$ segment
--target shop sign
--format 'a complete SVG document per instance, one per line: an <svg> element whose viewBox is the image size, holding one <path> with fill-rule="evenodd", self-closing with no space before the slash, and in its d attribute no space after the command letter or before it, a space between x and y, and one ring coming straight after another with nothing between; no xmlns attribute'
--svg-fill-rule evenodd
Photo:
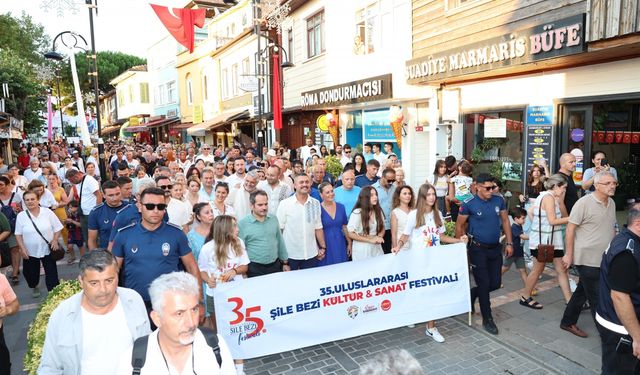
<svg viewBox="0 0 640 375"><path fill-rule="evenodd" d="M533 166L541 160L545 160L549 165L551 156L551 150L553 138L553 125L527 125L526 130L525 146L526 152L526 172L530 171Z"/></svg>
<svg viewBox="0 0 640 375"><path fill-rule="evenodd" d="M241 76L240 78L240 82L238 86L239 88L240 89L246 92L254 92L258 90L259 85L259 81L257 77L253 76Z"/></svg>
<svg viewBox="0 0 640 375"><path fill-rule="evenodd" d="M140 125L140 121L139 117L130 117L129 120L129 126L136 126Z"/></svg>
<svg viewBox="0 0 640 375"><path fill-rule="evenodd" d="M389 112L388 108L383 110L365 111L363 119L364 137L366 142L372 141L373 142L396 142L396 138L395 136L389 120Z"/></svg>
<svg viewBox="0 0 640 375"><path fill-rule="evenodd" d="M585 35L585 14L580 14L570 17L510 33L505 35L425 57L413 59L406 62L406 78L408 83L413 84L453 77L527 63L584 52L586 48Z"/></svg>
<svg viewBox="0 0 640 375"><path fill-rule="evenodd" d="M546 105L542 106L528 106L526 110L526 117L527 125L552 125L553 119L553 105Z"/></svg>
<svg viewBox="0 0 640 375"><path fill-rule="evenodd" d="M374 101L384 99L388 99L392 97L392 74L378 76L365 79L305 92L301 93L301 108L306 109L317 109L335 107L342 105Z"/></svg>
<svg viewBox="0 0 640 375"><path fill-rule="evenodd" d="M200 105L194 105L193 108L193 116L192 123L194 124L198 124L202 122L203 122L203 107Z"/></svg>
<svg viewBox="0 0 640 375"><path fill-rule="evenodd" d="M484 120L484 138L506 138L507 124L507 118L490 119L488 118Z"/></svg>

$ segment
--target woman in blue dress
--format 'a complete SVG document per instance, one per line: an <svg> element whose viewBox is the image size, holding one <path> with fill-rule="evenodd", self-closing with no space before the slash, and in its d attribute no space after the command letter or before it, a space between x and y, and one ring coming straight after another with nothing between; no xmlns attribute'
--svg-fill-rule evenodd
<svg viewBox="0 0 640 375"><path fill-rule="evenodd" d="M197 203L193 206L193 223L190 230L187 235L189 245L197 262L201 250L211 229L214 218L213 211L210 204L205 202ZM205 302L205 316L208 317L209 315L206 308L206 300L203 295L203 299ZM205 291L204 282L202 290ZM209 323L209 318L204 321Z"/></svg>
<svg viewBox="0 0 640 375"><path fill-rule="evenodd" d="M335 196L333 187L329 182L325 182L319 185L319 191L323 200L321 204L321 217L326 245L326 254L324 258L318 262L319 266L334 264L347 261L351 251L351 240L346 236L348 219L344 206L334 200Z"/></svg>

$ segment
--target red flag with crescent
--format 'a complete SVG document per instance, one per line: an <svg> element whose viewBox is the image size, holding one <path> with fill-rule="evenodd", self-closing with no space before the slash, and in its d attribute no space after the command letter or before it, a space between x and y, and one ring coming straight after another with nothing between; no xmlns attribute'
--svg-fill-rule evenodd
<svg viewBox="0 0 640 375"><path fill-rule="evenodd" d="M191 54L194 48L194 26L203 27L205 19L205 9L197 9L169 8L165 6L150 4L153 9L160 19L163 24L174 38L181 44L187 48Z"/></svg>

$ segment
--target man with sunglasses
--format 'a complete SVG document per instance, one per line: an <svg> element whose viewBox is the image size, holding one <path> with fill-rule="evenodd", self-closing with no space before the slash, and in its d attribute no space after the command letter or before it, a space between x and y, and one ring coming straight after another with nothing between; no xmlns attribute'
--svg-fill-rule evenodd
<svg viewBox="0 0 640 375"><path fill-rule="evenodd" d="M377 182L372 185L375 188L378 195L378 202L384 214L385 228L384 241L382 244L383 252L388 255L391 251L391 241L392 243L390 221L392 205L392 200L395 190L395 180L396 174L394 168L385 168L382 173L381 177Z"/></svg>
<svg viewBox="0 0 640 375"><path fill-rule="evenodd" d="M501 229L506 237L505 251L508 258L513 252L512 233L504 199L493 193L496 187L495 178L486 173L482 173L477 176L475 184L477 190L476 195L461 205L456 224L456 237L459 238L466 233L469 238L469 259L476 285L471 290L471 304L473 312L476 297L479 299L484 329L494 335L498 334L498 329L494 322L491 311L489 293L501 286L502 247L500 243ZM469 227L465 229L467 222Z"/></svg>
<svg viewBox="0 0 640 375"><path fill-rule="evenodd" d="M102 191L104 199L104 203L98 205L90 212L88 220L88 237L87 242L89 251L97 248L104 249L108 247L111 230L113 226L113 222L118 212L129 203L122 200L121 189L117 182L109 180L102 184Z"/></svg>
<svg viewBox="0 0 640 375"><path fill-rule="evenodd" d="M191 206L187 203L171 197L171 192L174 187L174 182L166 176L158 176L156 179L156 183L157 187L164 190L165 196L165 202L167 205L166 211L169 217L169 222L183 229L183 230L187 234L189 226L188 225L191 220Z"/></svg>
<svg viewBox="0 0 640 375"><path fill-rule="evenodd" d="M180 270L182 264L185 270L198 279L198 286L202 285L200 274L195 258L189 246L187 238L181 228L163 220L167 209L165 190L151 187L142 191L137 205L141 214L141 220L119 230L114 239L112 251L120 267L124 266L124 286L136 290L141 296L148 310L151 311L151 301L148 288L152 281L161 275Z"/></svg>
<svg viewBox="0 0 640 375"><path fill-rule="evenodd" d="M340 161L343 167L347 164L352 162L351 147L349 144L345 144L342 148L342 153L338 154L338 147L336 147L336 154L340 157Z"/></svg>
<svg viewBox="0 0 640 375"><path fill-rule="evenodd" d="M207 144L202 144L201 148L200 146L201 153L197 156L196 157L194 162L197 162L198 160L202 160L206 163L214 163L215 159L213 154L211 154L211 146Z"/></svg>

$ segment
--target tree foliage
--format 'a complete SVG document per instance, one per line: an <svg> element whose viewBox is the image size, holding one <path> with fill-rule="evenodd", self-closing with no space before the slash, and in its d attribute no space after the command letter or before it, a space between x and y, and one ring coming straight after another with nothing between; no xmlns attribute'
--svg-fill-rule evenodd
<svg viewBox="0 0 640 375"><path fill-rule="evenodd" d="M42 25L33 23L32 18L23 12L20 18L16 18L9 13L0 15L0 83L7 83L9 87L9 97L5 99L7 112L19 119L24 121L25 129L27 133L39 132L43 124L40 113L45 109L46 88L40 80L36 72L43 67L46 63L43 57L43 53L49 41Z"/></svg>

